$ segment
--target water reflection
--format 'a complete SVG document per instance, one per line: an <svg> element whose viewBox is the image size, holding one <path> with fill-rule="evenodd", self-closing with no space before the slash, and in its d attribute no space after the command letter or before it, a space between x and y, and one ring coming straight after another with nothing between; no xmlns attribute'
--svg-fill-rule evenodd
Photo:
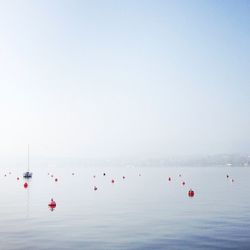
<svg viewBox="0 0 250 250"><path fill-rule="evenodd" d="M29 218L30 214L30 185L31 179L22 178L27 181L24 183L24 188L25 188L27 193L26 198L26 218Z"/></svg>
<svg viewBox="0 0 250 250"><path fill-rule="evenodd" d="M48 206L49 209L52 213L55 209L55 207Z"/></svg>

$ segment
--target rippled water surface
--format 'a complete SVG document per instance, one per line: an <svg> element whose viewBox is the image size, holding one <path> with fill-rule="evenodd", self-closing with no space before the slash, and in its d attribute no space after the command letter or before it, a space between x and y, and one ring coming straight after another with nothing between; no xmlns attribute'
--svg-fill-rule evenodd
<svg viewBox="0 0 250 250"><path fill-rule="evenodd" d="M250 249L250 169L246 167L222 168L133 168L73 168L69 167L62 168L56 167L52 169L46 168L33 169L33 177L27 189L23 188L24 181L21 177L22 171L14 169L2 169L0 179L0 249L111 249ZM48 203L52 197L58 205L52 212L49 208ZM188 197L187 192L191 188L196 192L193 198ZM181 185L184 180L187 185ZM97 190L93 191L96 185ZM102 176L105 171L106 176ZM229 178L225 177L229 173ZM19 175L20 180L16 180ZM55 177L59 179L55 182ZM171 176L171 181L167 180ZM114 179L114 184L110 181Z"/></svg>

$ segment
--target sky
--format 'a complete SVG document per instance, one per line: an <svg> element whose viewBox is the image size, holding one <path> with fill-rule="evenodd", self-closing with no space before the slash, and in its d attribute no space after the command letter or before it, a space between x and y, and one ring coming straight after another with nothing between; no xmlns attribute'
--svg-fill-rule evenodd
<svg viewBox="0 0 250 250"><path fill-rule="evenodd" d="M250 148L250 1L223 0L213 1L146 1L108 1L58 1L27 1L1 1L0 0L0 157L14 157L26 155L28 143L33 156L46 157L79 157L84 158L115 157L167 157L171 155L189 155L231 153L249 154Z"/></svg>

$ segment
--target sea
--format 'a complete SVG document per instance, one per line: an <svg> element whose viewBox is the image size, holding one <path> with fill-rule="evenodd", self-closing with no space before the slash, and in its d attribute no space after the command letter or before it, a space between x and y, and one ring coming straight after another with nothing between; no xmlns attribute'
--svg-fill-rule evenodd
<svg viewBox="0 0 250 250"><path fill-rule="evenodd" d="M182 249L246 249L250 249L250 167L235 166L231 167L141 167L128 166L120 167L98 166L94 167L63 166L57 166L32 168L33 175L32 179L26 180L22 178L23 168L0 168L0 250L44 250L55 249L62 250L81 249L94 250L103 249L107 250ZM48 206L52 198L57 203L55 208ZM188 193L191 188L194 192L194 196L190 197ZM26 181L28 186L24 187Z"/></svg>

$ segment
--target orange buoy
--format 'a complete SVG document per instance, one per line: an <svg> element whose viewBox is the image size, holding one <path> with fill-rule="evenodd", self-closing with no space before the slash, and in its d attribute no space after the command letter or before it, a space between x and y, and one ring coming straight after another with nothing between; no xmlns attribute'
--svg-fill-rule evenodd
<svg viewBox="0 0 250 250"><path fill-rule="evenodd" d="M94 185L94 191L98 190L97 189L96 185L95 187Z"/></svg>
<svg viewBox="0 0 250 250"><path fill-rule="evenodd" d="M111 182L114 183L115 182L113 178Z"/></svg>
<svg viewBox="0 0 250 250"><path fill-rule="evenodd" d="M55 182L59 181L57 180L59 179L55 178Z"/></svg>
<svg viewBox="0 0 250 250"><path fill-rule="evenodd" d="M28 187L28 183L26 181L24 184L24 188L27 188Z"/></svg>
<svg viewBox="0 0 250 250"><path fill-rule="evenodd" d="M191 197L195 196L194 195L194 192L191 188L188 192L188 196Z"/></svg>

